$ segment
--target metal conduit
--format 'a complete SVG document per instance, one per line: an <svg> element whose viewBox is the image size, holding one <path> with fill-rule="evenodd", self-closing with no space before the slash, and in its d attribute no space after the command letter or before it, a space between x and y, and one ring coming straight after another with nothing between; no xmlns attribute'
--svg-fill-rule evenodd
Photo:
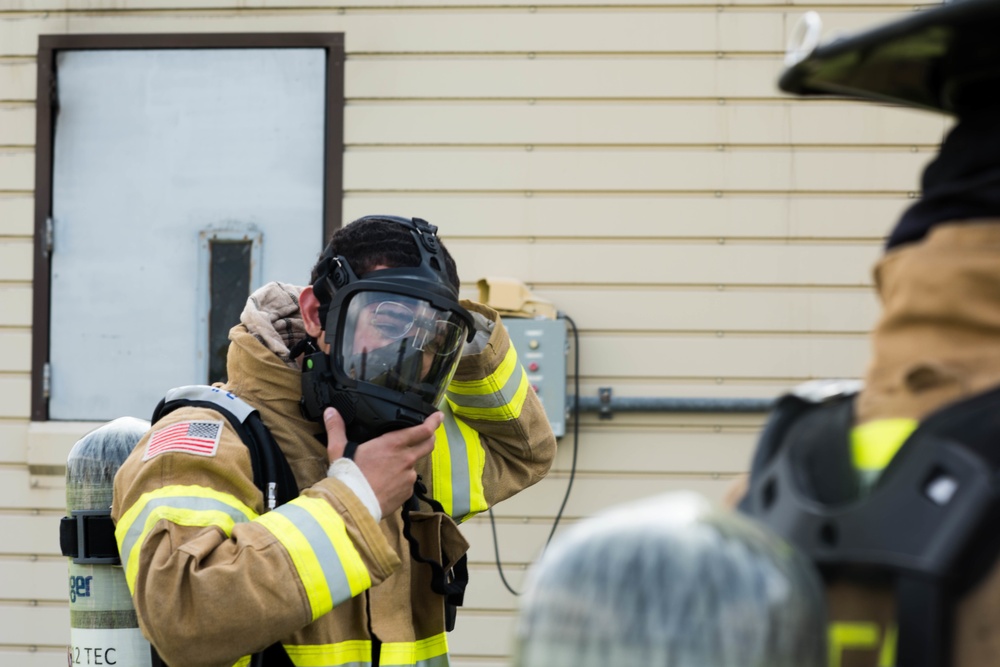
<svg viewBox="0 0 1000 667"><path fill-rule="evenodd" d="M762 413L770 411L777 399L771 398L709 398L687 397L613 397L611 388L600 388L598 396L581 396L579 400L579 412L598 412L603 419L610 419L615 412L670 412L693 413ZM567 402L568 410L572 412L574 404L574 396L569 396Z"/></svg>

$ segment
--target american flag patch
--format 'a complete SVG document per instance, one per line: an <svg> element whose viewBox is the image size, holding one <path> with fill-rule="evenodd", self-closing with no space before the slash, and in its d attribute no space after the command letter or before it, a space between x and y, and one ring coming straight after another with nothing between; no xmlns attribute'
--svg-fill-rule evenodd
<svg viewBox="0 0 1000 667"><path fill-rule="evenodd" d="M204 456L215 456L222 430L222 421L184 421L161 429L153 433L149 440L143 462L165 452L181 452Z"/></svg>

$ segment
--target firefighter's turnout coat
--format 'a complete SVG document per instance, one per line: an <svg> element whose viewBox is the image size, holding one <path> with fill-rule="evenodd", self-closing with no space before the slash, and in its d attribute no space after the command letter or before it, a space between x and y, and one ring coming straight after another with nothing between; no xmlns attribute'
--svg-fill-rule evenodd
<svg viewBox="0 0 1000 667"><path fill-rule="evenodd" d="M275 437L295 474L300 497L265 514L262 493L255 487L248 449L219 412L191 406L175 410L154 425L117 473L112 513L125 576L135 603L139 624L167 664L187 667L247 664L251 655L279 640L296 666L371 665L373 634L381 644L379 665L447 666L444 597L431 591L431 568L411 559L399 509L378 523L351 490L337 479L329 477L323 425L303 419L300 412L301 380L297 364L289 358L289 348L305 336L298 305L299 288L274 282L252 295L238 325L231 330L226 389L256 408ZM437 432L434 452L419 463L418 472L446 513L411 512L413 531L424 557L459 558L469 548L455 524L539 481L547 473L555 452L555 437L498 315L484 305L463 303L485 326L476 349L466 351L441 407L446 419Z"/></svg>

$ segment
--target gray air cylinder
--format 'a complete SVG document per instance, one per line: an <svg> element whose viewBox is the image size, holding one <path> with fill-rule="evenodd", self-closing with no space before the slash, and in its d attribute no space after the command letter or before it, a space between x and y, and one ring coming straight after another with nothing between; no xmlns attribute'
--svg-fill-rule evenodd
<svg viewBox="0 0 1000 667"><path fill-rule="evenodd" d="M149 422L129 417L123 417L110 422L91 432L75 443L67 458L67 518L63 519L60 535L64 555L72 556L69 566L70 639L69 660L70 665L116 665L122 667L149 667L151 663L150 645L140 631L124 573L118 557L110 515L114 475L150 426Z"/></svg>

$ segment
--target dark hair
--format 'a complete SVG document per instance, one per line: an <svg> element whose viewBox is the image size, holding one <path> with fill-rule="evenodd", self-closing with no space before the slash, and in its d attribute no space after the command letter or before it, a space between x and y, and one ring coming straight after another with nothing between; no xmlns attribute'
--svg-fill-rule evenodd
<svg viewBox="0 0 1000 667"><path fill-rule="evenodd" d="M343 256L357 276L361 277L379 265L394 268L420 266L421 256L409 228L389 217L375 216L364 216L335 231L311 272L310 284L315 284L326 261L335 256ZM460 281L455 262L444 244L440 245L449 281L457 291L460 287Z"/></svg>

